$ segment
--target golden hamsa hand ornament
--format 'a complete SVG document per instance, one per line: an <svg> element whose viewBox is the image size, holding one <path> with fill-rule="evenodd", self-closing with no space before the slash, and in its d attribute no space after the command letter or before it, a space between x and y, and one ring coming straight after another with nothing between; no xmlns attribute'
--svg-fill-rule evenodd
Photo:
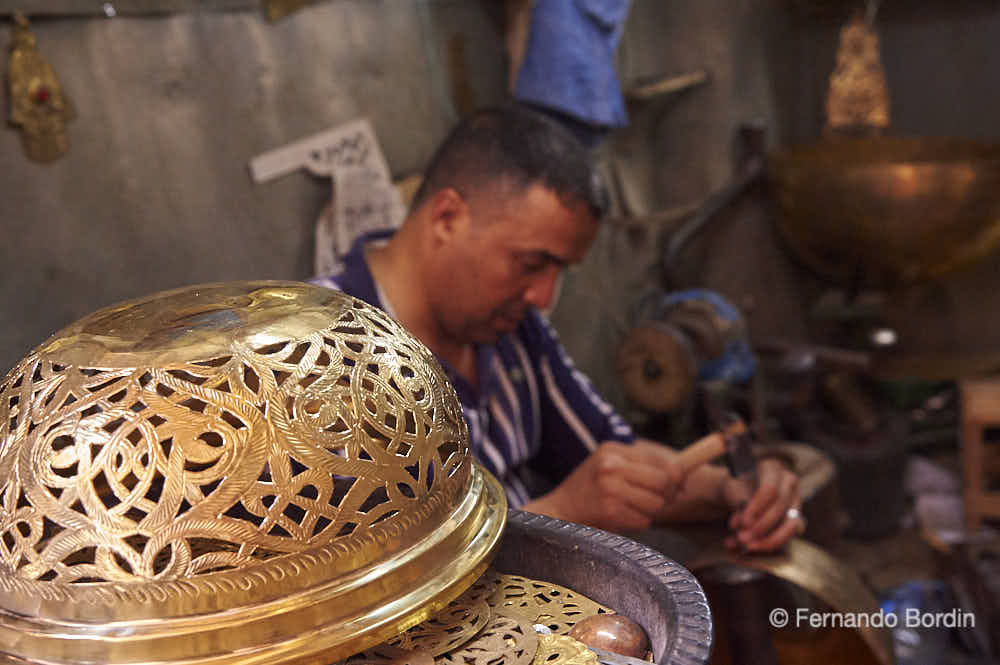
<svg viewBox="0 0 1000 665"><path fill-rule="evenodd" d="M61 157L69 149L64 125L74 116L71 104L64 92L52 67L37 50L35 35L30 31L28 19L18 12L14 18L13 39L9 57L8 73L10 106L10 122L22 129L22 138L27 156L34 161L49 162Z"/></svg>

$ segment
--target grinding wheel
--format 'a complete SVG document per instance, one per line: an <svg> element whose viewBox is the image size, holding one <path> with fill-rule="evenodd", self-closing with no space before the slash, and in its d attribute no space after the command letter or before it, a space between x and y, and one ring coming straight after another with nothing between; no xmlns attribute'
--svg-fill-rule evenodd
<svg viewBox="0 0 1000 665"><path fill-rule="evenodd" d="M698 369L694 351L688 339L675 327L662 322L649 322L634 329L626 339L618 355L618 370L626 395L641 408L658 413L670 412L684 403L690 396L695 388Z"/></svg>

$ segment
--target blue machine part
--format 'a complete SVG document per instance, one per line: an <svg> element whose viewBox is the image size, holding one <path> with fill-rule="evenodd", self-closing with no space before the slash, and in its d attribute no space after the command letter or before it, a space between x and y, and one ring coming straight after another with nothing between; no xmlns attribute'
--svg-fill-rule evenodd
<svg viewBox="0 0 1000 665"><path fill-rule="evenodd" d="M757 364L746 335L745 323L740 310L715 291L704 289L689 289L666 294L658 303L657 318L664 319L669 318L669 312L676 307L689 305L693 303L703 308L708 307L716 321L716 328L726 330L724 350L721 355L700 364L698 372L698 381L711 381L720 380L729 382L742 383L750 380L756 372Z"/></svg>

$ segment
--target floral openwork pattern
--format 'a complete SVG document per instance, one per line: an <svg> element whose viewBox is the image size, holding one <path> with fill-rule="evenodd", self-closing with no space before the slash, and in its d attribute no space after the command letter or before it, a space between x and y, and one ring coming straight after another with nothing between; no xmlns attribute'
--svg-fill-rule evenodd
<svg viewBox="0 0 1000 665"><path fill-rule="evenodd" d="M7 572L23 579L67 583L178 579L235 568L369 532L415 511L437 490L464 482L468 472L467 434L458 401L432 354L383 313L345 297L347 304L335 311L328 325L307 335L254 345L255 337L232 341L226 352L166 366L92 367L62 361L52 350L31 353L0 382L0 562Z"/></svg>

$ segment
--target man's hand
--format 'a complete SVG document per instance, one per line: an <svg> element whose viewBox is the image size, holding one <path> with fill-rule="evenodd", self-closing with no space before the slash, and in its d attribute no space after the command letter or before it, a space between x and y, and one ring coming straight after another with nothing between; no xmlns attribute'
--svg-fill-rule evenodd
<svg viewBox="0 0 1000 665"><path fill-rule="evenodd" d="M632 444L604 442L593 452L553 491L523 506L524 510L613 531L627 531L647 528L677 492L680 474L671 460L672 453L659 444L639 441Z"/></svg>
<svg viewBox="0 0 1000 665"><path fill-rule="evenodd" d="M789 509L799 509L801 505L798 477L781 462L772 458L765 458L758 463L758 489L751 497L743 481L731 478L726 479L723 489L725 501L735 511L729 521L730 528L734 531L734 535L727 539L727 546L752 551L769 551L779 548L790 539L804 532L805 524L801 517L789 517Z"/></svg>

